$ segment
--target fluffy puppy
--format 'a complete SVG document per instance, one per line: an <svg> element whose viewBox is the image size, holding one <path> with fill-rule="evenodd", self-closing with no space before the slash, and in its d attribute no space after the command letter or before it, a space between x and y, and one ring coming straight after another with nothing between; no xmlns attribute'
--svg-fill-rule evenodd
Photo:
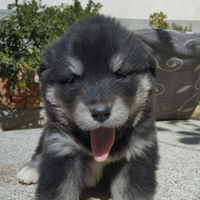
<svg viewBox="0 0 200 200"><path fill-rule="evenodd" d="M43 56L39 71L41 86L41 94L43 98L47 117L47 121L38 145L31 161L18 171L18 181L27 184L38 182L36 194L36 200L85 200L93 197L105 200L111 198L115 200L152 200L156 187L156 180L155 173L158 159L156 134L154 122L154 88L155 66L140 40L135 35L124 28L114 19L102 16L97 16L81 20L72 27L61 39L48 47Z"/></svg>

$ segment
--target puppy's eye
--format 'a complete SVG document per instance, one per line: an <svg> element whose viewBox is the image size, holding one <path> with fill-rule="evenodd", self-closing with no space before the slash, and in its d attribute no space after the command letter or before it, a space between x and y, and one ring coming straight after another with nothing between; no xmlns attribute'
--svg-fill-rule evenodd
<svg viewBox="0 0 200 200"><path fill-rule="evenodd" d="M79 78L79 76L73 76L75 77L71 77L67 82L67 83L72 84L76 82Z"/></svg>
<svg viewBox="0 0 200 200"><path fill-rule="evenodd" d="M79 76L71 76L73 77L66 79L68 78L61 78L59 81L59 83L64 84L72 84L76 82L79 78Z"/></svg>
<svg viewBox="0 0 200 200"><path fill-rule="evenodd" d="M128 76L126 74L122 73L115 73L115 77L118 79L124 79Z"/></svg>

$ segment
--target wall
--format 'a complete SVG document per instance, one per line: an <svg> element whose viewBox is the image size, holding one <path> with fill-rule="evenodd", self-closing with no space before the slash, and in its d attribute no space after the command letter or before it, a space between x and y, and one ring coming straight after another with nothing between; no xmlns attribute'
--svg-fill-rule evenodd
<svg viewBox="0 0 200 200"><path fill-rule="evenodd" d="M163 1L157 0L145 0L141 1L137 0L133 1L134 0L92 0L95 2L100 2L103 6L102 10L101 8L101 13L104 14L114 16L118 18L133 19L148 19L150 14L154 12L158 12L162 11L167 15L169 20L200 20L200 0L161 0ZM64 3L72 4L74 0L42 0L42 4L47 4L48 6L57 5ZM14 0L10 0L4 1L5 0L0 0L0 9L7 9L7 4L14 2ZM83 6L85 6L88 1L89 0L80 0ZM19 0L19 2L24 2L21 0Z"/></svg>
<svg viewBox="0 0 200 200"><path fill-rule="evenodd" d="M141 29L146 29L150 28L149 24L149 20L147 19L126 19L120 18L122 19L118 19L121 23L124 26L128 29L130 30ZM192 23L192 31L196 33L200 33L200 21L194 21L190 20L192 21L186 20L167 20L165 21L171 25L173 21L174 22L178 25L182 25L184 28L185 26L189 27L190 23Z"/></svg>

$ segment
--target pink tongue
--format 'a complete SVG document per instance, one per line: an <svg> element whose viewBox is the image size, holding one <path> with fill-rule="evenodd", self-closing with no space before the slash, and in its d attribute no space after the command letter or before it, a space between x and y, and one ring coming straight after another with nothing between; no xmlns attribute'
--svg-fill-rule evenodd
<svg viewBox="0 0 200 200"><path fill-rule="evenodd" d="M90 135L91 141L92 151L94 159L98 162L102 162L106 160L108 156L112 146L114 142L115 136L115 129L113 128L98 128L100 129L92 130L90 131Z"/></svg>

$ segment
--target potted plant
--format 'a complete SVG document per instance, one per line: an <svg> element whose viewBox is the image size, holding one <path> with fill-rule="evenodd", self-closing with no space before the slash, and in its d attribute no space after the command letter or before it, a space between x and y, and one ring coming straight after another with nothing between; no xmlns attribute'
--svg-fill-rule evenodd
<svg viewBox="0 0 200 200"><path fill-rule="evenodd" d="M5 18L1 21L0 32L0 45L1 49L0 54L0 76L2 80L1 86L5 91L8 87L10 91L5 93L9 96L5 98L1 97L0 102L1 100L0 108L3 109L9 108L24 109L25 107L29 109L33 108L28 104L24 105L25 100L24 96L38 96L38 88L39 84L34 81L34 76L36 75L37 67L40 62L41 56L44 46L59 38L67 30L70 25L82 17L97 14L102 5L94 2L90 0L84 10L78 0L74 0L74 5L68 5L62 4L58 6L47 7L46 5L42 5L40 0L39 2L34 0L28 1L24 1L23 4L19 4L17 0L15 0L15 3L9 4L7 9L13 10L13 14ZM10 99L11 102L7 103L7 107L5 101ZM21 96L21 98L13 98L13 96ZM2 95L4 91L0 90L0 95ZM35 108L39 108L39 104L36 105Z"/></svg>
<svg viewBox="0 0 200 200"><path fill-rule="evenodd" d="M15 114L22 117L21 121L32 122L32 127L37 127L36 124L33 126L31 114L26 114L25 109L39 109L41 106L39 92L38 93L39 84L36 80L37 74L37 68L40 62L42 52L44 47L50 43L59 39L70 26L71 25L78 20L86 16L96 15L102 6L100 3L95 3L91 0L89 0L85 8L83 9L79 0L75 0L72 5L61 4L60 6L53 6L49 7L41 4L41 0L37 1L33 0L25 1L20 5L17 0L15 0L15 3L9 4L8 9L12 10L13 14L1 20L0 25L0 112L0 117L2 121L2 128L5 130L16 128L31 127L24 125L20 125L21 122L14 123L17 119L11 123L11 119L14 119ZM17 111L10 112L8 109L17 109ZM32 113L36 117L41 115L37 113L34 114Z"/></svg>
<svg viewBox="0 0 200 200"><path fill-rule="evenodd" d="M189 119L194 111L200 100L200 33L187 32L191 30L191 26L183 28L183 27L173 24L173 28L177 29L179 30L162 29L170 26L163 20L167 17L162 13L155 13L150 16L150 25L158 28L156 29L147 29L134 31L137 36L146 44L147 49L152 56L157 68L157 75L155 87L156 103L156 120L166 120Z"/></svg>

